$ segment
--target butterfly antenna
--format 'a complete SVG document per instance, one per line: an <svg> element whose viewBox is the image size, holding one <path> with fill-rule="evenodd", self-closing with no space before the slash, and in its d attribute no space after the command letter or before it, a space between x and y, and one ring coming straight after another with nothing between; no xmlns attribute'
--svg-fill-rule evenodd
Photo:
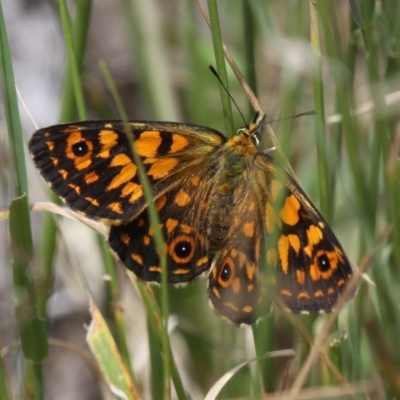
<svg viewBox="0 0 400 400"><path fill-rule="evenodd" d="M266 124L271 124L277 122L283 121L284 120L293 119L302 116L311 115L315 115L318 113L314 110L309 111L304 112L288 117L284 117L268 121L266 121Z"/></svg>
<svg viewBox="0 0 400 400"><path fill-rule="evenodd" d="M232 102L236 108L243 120L246 127L248 127L248 125L244 116L235 100L230 92L223 82L217 71L216 72L215 68L210 64L207 66L217 79L223 88L230 98Z"/></svg>

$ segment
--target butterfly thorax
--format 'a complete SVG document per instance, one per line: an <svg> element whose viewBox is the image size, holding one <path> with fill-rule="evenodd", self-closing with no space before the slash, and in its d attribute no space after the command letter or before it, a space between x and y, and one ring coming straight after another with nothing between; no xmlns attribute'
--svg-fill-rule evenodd
<svg viewBox="0 0 400 400"><path fill-rule="evenodd" d="M211 251L219 251L226 241L227 233L234 217L236 203L241 197L240 193L247 185L248 175L254 154L258 151L250 136L246 136L239 132L237 135L229 139L222 147L220 151L220 163L214 178L214 184L209 197L209 210L207 214L206 222L208 235L211 239L209 245Z"/></svg>

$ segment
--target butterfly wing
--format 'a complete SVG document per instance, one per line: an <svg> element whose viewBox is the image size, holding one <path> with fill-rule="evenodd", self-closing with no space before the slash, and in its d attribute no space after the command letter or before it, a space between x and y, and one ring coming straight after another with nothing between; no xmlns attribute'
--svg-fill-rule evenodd
<svg viewBox="0 0 400 400"><path fill-rule="evenodd" d="M207 164L201 165L197 168L193 168L187 173L179 178L179 185L167 191L156 202L156 206L160 220L160 228L165 241L165 251L168 266L167 279L170 284L179 284L188 282L210 268L213 255L208 248L205 219L207 205L212 184L213 175L218 166L219 161L217 158L212 162L206 157ZM154 232L146 210L139 217L130 223L118 226L112 226L109 235L109 244L126 267L134 272L139 279L148 282L161 282L161 275L160 256L157 252L154 240Z"/></svg>
<svg viewBox="0 0 400 400"><path fill-rule="evenodd" d="M32 136L29 143L29 149L35 163L45 180L49 182L55 192L73 209L89 217L116 224L131 220L141 213L146 206L143 194L143 189L138 176L138 168L132 159L128 136L132 134L135 150L142 158L147 175L150 180L155 198L159 197L169 188L179 183L174 177L190 166L194 166L212 153L226 139L219 132L201 126L180 124L166 122L160 123L132 122L126 125L120 121L87 121L53 126L36 131Z"/></svg>
<svg viewBox="0 0 400 400"><path fill-rule="evenodd" d="M227 240L216 259L209 275L208 289L210 302L218 313L237 324L251 324L256 321L261 298L261 290L258 277L259 273L262 237L262 214L256 197L250 186L243 182L237 188L235 196L236 202L232 207L233 213L227 236Z"/></svg>
<svg viewBox="0 0 400 400"><path fill-rule="evenodd" d="M354 273L352 265L335 235L300 187L287 172L278 167L271 157L263 153L256 153L247 180L247 198L243 197L249 205L243 204L237 208L238 228L229 231L230 240L222 251L210 274L209 281L209 292L211 301L218 312L237 323L253 323L257 318L257 309L264 300L264 296L272 297L277 296L289 310L296 313L305 312L317 313L331 311Z"/></svg>

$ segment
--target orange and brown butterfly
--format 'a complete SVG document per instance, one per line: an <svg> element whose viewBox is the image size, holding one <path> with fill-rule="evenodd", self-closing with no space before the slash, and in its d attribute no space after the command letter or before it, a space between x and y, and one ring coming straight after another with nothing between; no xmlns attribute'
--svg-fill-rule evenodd
<svg viewBox="0 0 400 400"><path fill-rule="evenodd" d="M57 125L35 131L29 143L29 149L37 168L56 193L73 209L89 217L110 224L109 245L125 266L134 272L139 279L146 282L161 282L160 259L153 242L153 228L149 221L143 187L138 177L138 167L133 160L131 144L141 159L151 185L166 244L168 267L168 283L173 284L187 283L210 269L208 289L210 301L217 311L237 324L256 322L265 295L275 294L291 312L330 312L354 273L352 265L331 229L295 180L266 153L258 150L260 130L264 125L264 118L257 114L252 122L230 138L211 128L196 125L168 122L129 122L128 126L120 121L88 121Z"/></svg>

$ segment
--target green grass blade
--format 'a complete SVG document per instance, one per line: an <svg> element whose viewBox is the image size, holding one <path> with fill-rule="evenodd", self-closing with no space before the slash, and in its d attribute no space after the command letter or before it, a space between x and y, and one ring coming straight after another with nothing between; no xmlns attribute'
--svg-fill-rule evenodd
<svg viewBox="0 0 400 400"><path fill-rule="evenodd" d="M317 151L318 176L320 205L322 213L329 223L331 221L332 209L330 202L331 196L330 190L328 169L327 160L327 134L325 125L324 92L322 74L322 62L321 45L320 30L319 26L320 22L318 14L318 7L319 1L310 2L310 17L311 39L311 45L313 52L313 77L314 99L314 104L316 113L315 120L315 128Z"/></svg>
<svg viewBox="0 0 400 400"><path fill-rule="evenodd" d="M74 94L76 86L80 86L80 73L82 69L83 57L86 45L92 0L81 0L76 5L75 20L72 28L70 27L69 18L65 4L60 6L63 14L62 18L64 21L65 29L70 37L68 54L73 57L74 62L69 58L64 80L62 93L61 110L59 118L60 121L69 121L77 118L77 107L76 98L80 98L79 115L86 115L83 100L82 89L78 89L78 94ZM47 300L54 280L54 258L56 251L58 235L56 223L53 215L46 213L43 223L43 232L42 239L40 243L40 259L43 270L43 274L41 284L41 289L38 294L38 312L44 319L46 315ZM51 197L54 202L60 203L59 198L52 192Z"/></svg>
<svg viewBox="0 0 400 400"><path fill-rule="evenodd" d="M41 364L48 352L46 327L43 320L37 316L35 289L30 265L33 255L33 248L28 199L28 191L23 138L16 93L11 57L1 3L0 4L0 63L4 102L11 150L11 158L13 162L14 187L17 198L13 200L10 206L9 226L10 232L14 288L14 292L16 300L15 311L18 327L25 358L35 362L35 368L28 362L28 367L32 371L34 392L37 399L42 398L43 384L41 373Z"/></svg>
<svg viewBox="0 0 400 400"><path fill-rule="evenodd" d="M59 0L60 15L66 42L66 46L68 54L69 66L71 70L72 83L74 91L78 114L80 120L84 120L87 119L87 115L86 111L84 98L82 86L80 79L80 73L78 64L78 60L76 55L76 51L72 29L69 15L68 13L67 4L65 0ZM85 46L81 45L81 50ZM80 43L83 41L79 41Z"/></svg>
<svg viewBox="0 0 400 400"><path fill-rule="evenodd" d="M160 264L162 273L161 278L161 309L163 328L160 332L163 352L163 367L164 397L167 398L170 396L170 362L171 356L169 338L167 329L169 313L168 285L167 280L167 261L165 253L165 241L160 226L160 221L154 200L152 189L149 178L146 174L141 158L136 152L133 145L133 137L129 133L129 128L127 116L122 103L120 99L114 81L104 63L101 66L109 88L120 112L122 118L127 124L128 137L131 143L132 155L134 161L138 168L139 179L143 187L144 197L147 204L147 211L149 216L149 220L154 230L154 241L157 253L160 255Z"/></svg>
<svg viewBox="0 0 400 400"><path fill-rule="evenodd" d="M73 45L73 49L69 48L69 54L73 53L75 60L75 65L70 57L65 74L62 93L61 108L59 119L62 122L69 121L73 118L76 118L77 111L75 99L79 96L80 100L79 104L83 103L81 89L79 89L79 95L76 94L76 87L80 80L80 75L82 71L83 59L85 53L90 20L92 9L92 0L81 0L75 3L75 17L71 28L68 22L65 28L69 29L71 38L69 40ZM65 5L63 5L64 20L69 21L69 17L66 13ZM85 115L85 108L79 112Z"/></svg>
<svg viewBox="0 0 400 400"><path fill-rule="evenodd" d="M215 0L208 0L207 2L208 6L211 26L210 25L216 63L216 68L225 88L229 88L227 73L225 62L225 58L223 50L223 44L220 24L219 19L217 1ZM228 94L224 88L220 86L220 92L225 124L225 130L228 136L233 136L236 131L234 128L233 122L231 100Z"/></svg>

